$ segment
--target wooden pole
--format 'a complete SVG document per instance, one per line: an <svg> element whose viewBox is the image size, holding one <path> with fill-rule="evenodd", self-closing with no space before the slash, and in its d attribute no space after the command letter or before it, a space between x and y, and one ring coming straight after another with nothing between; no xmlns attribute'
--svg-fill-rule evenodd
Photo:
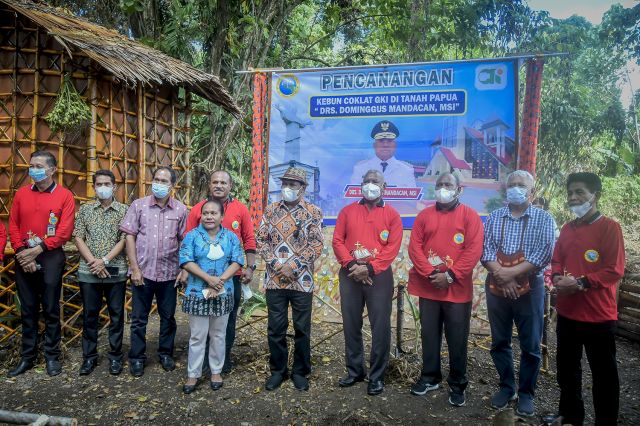
<svg viewBox="0 0 640 426"><path fill-rule="evenodd" d="M96 129L97 117L97 83L96 78L91 72L88 77L88 89L90 97L91 120L89 136L87 143L87 168L86 191L86 197L91 198L95 195L92 181L92 177L94 176L97 169L97 152L96 147L97 133Z"/></svg>
<svg viewBox="0 0 640 426"><path fill-rule="evenodd" d="M77 419L73 418L52 416L48 416L40 414L4 410L0 410L0 422L15 424L30 424L35 423L44 425L65 426L76 426L78 423Z"/></svg>
<svg viewBox="0 0 640 426"><path fill-rule="evenodd" d="M144 88L142 84L138 83L137 88L138 106L137 110L138 118L138 192L138 198L144 197L146 193L145 183L146 181L146 160L145 155L146 151L145 146L145 124L146 120L145 113L146 109L145 104L146 102L144 94Z"/></svg>

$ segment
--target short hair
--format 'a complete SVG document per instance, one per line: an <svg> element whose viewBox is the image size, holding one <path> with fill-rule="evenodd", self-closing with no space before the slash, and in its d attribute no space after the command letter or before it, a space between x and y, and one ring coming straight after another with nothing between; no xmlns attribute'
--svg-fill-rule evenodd
<svg viewBox="0 0 640 426"><path fill-rule="evenodd" d="M511 178L514 177L521 177L526 179L530 181L531 183L532 188L534 186L535 180L533 176L528 171L524 170L515 170L507 175L506 183L507 182L508 183Z"/></svg>
<svg viewBox="0 0 640 426"><path fill-rule="evenodd" d="M231 187L234 183L233 178L229 172L225 170L220 169L212 172L209 176L209 183L211 180L212 176L216 173L224 173L228 176Z"/></svg>
<svg viewBox="0 0 640 426"><path fill-rule="evenodd" d="M602 191L602 182L599 176L594 173L588 172L578 172L572 173L567 177L567 190L569 185L573 183L580 182L584 183L588 187L589 191L593 193Z"/></svg>
<svg viewBox="0 0 640 426"><path fill-rule="evenodd" d="M44 157L48 166L51 167L57 167L57 161L54 155L47 151L43 150L36 150L38 151L34 151L31 155L31 158L38 157Z"/></svg>
<svg viewBox="0 0 640 426"><path fill-rule="evenodd" d="M105 176L109 177L113 185L117 184L116 183L115 176L112 171L104 169L100 169L95 172L93 181L95 186L95 184L98 176Z"/></svg>
<svg viewBox="0 0 640 426"><path fill-rule="evenodd" d="M170 180L172 185L176 184L177 178L176 172L170 167L168 166L161 166L157 168L156 168L153 173L153 179L159 171L164 170L166 170L170 175Z"/></svg>
<svg viewBox="0 0 640 426"><path fill-rule="evenodd" d="M436 180L436 182L442 178L446 176L451 176L454 178L456 185L456 186L460 187L461 185L461 183L459 175L456 173L449 172L445 172L441 174L440 174Z"/></svg>
<svg viewBox="0 0 640 426"><path fill-rule="evenodd" d="M366 176L370 174L374 174L378 175L382 178L383 182L387 182L385 180L384 174L378 170L374 169L369 169L365 174L364 173L362 177L363 181L365 177Z"/></svg>
<svg viewBox="0 0 640 426"><path fill-rule="evenodd" d="M202 206L201 211L202 212L207 204L216 204L219 208L222 216L223 214L224 216L224 205L222 201L214 198L208 198Z"/></svg>

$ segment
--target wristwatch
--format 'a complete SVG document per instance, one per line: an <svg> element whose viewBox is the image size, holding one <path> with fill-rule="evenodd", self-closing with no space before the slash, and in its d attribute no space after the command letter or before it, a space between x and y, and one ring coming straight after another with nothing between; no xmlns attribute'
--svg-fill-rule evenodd
<svg viewBox="0 0 640 426"><path fill-rule="evenodd" d="M454 280L448 272L449 271L445 271L444 274L446 279L448 283L449 284L453 283Z"/></svg>
<svg viewBox="0 0 640 426"><path fill-rule="evenodd" d="M108 258L106 256L102 258L103 261L105 266L108 266L110 262Z"/></svg>
<svg viewBox="0 0 640 426"><path fill-rule="evenodd" d="M588 281L584 276L577 279L577 285L580 291L584 291L590 288L591 286L589 281Z"/></svg>

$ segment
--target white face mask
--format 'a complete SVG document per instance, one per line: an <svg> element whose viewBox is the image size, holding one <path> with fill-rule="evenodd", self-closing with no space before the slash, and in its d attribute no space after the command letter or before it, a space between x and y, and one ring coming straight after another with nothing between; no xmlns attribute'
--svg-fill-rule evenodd
<svg viewBox="0 0 640 426"><path fill-rule="evenodd" d="M594 197L591 198L591 199L580 205L573 206L569 206L569 208L572 212L577 218L582 218L591 208Z"/></svg>
<svg viewBox="0 0 640 426"><path fill-rule="evenodd" d="M449 190L445 188L441 188L436 191L435 192L435 198L437 202L445 204L449 203L455 199L456 195L456 191L454 190Z"/></svg>
<svg viewBox="0 0 640 426"><path fill-rule="evenodd" d="M294 190L288 187L284 187L281 191L282 195L282 199L286 202L292 202L297 200L299 195L299 190Z"/></svg>
<svg viewBox="0 0 640 426"><path fill-rule="evenodd" d="M362 192L363 196L365 199L370 201L378 199L381 195L382 189L381 191L381 187L375 184L371 183L368 183L362 186Z"/></svg>
<svg viewBox="0 0 640 426"><path fill-rule="evenodd" d="M219 244L210 244L209 251L207 255L207 258L211 260L216 260L221 258L224 256L224 252Z"/></svg>
<svg viewBox="0 0 640 426"><path fill-rule="evenodd" d="M101 187L97 187L95 191L97 196L99 200L104 200L112 198L114 188L111 186L99 186Z"/></svg>

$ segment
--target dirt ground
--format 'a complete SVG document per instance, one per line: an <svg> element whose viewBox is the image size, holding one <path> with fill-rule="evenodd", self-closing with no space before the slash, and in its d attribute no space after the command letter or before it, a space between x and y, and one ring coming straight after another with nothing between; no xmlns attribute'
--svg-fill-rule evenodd
<svg viewBox="0 0 640 426"><path fill-rule="evenodd" d="M15 379L6 379L7 367L16 361L16 349L5 350L0 363L0 408L52 415L74 417L83 425L148 424L171 425L281 425L380 425L387 424L476 425L491 424L496 414L489 406L489 400L497 385L497 376L488 351L473 344L486 345L483 336L471 336L469 358L469 384L466 407L454 408L447 403L447 385L422 397L409 395L409 388L419 371L419 357L414 353L392 360L383 394L373 397L366 395L366 382L344 390L336 385L343 373L343 338L338 324L314 322L312 344L332 334L336 334L312 350L313 371L310 377L311 389L307 392L297 391L289 380L277 391L267 392L263 386L268 373L266 331L266 320L239 329L234 356L236 367L225 379L224 387L218 392L211 391L205 377L194 394L184 395L181 390L186 370L188 331L185 317L179 313L179 327L176 342L176 371L166 373L154 358L157 339L157 317L150 323L148 354L150 360L143 378L132 378L126 369L120 376L109 376L107 359L102 355L100 364L91 376L79 377L77 373L81 360L81 347L77 344L65 352L64 372L56 378L48 377L42 365ZM640 424L640 346L621 339L618 343L618 359L621 378L620 424L630 425ZM541 424L540 415L556 412L559 393L553 373L544 373L540 375L535 418L515 420L523 424ZM587 423L593 423L590 390L590 373L585 363L585 399L587 407ZM552 343L550 371L555 371L554 347ZM100 351L105 352L106 336L100 336ZM445 356L443 363L446 372L447 361Z"/></svg>

